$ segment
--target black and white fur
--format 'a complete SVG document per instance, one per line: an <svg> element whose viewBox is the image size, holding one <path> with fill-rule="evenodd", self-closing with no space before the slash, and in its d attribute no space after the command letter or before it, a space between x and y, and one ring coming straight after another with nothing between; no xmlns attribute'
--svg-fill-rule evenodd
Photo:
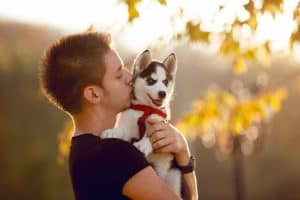
<svg viewBox="0 0 300 200"><path fill-rule="evenodd" d="M162 63L157 61L152 60L149 49L137 56L133 65L133 89L132 104L141 104L150 106L161 110L167 114L167 120L170 120L170 102L173 94L174 88L175 77L177 69L177 63L175 54L170 54ZM150 139L145 134L144 138L132 144L144 153L147 159L152 165L157 173L173 190L181 198L181 172L177 169L172 167L171 163L174 158L173 154L169 153L154 153ZM119 138L130 142L134 138L139 139L139 131L137 121L140 116L142 116L143 112L131 109L128 109L122 112L117 125L116 128L106 130L102 133L101 138ZM152 113L148 118L154 118L160 121L165 120L160 116ZM148 126L146 122L146 128Z"/></svg>

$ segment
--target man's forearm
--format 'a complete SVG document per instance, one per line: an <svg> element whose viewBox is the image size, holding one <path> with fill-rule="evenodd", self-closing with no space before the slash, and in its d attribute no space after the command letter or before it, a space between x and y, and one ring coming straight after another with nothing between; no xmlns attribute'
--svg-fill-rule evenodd
<svg viewBox="0 0 300 200"><path fill-rule="evenodd" d="M198 200L197 184L195 172L190 173L184 174L183 175L183 183L184 196L184 200Z"/></svg>
<svg viewBox="0 0 300 200"><path fill-rule="evenodd" d="M189 173L183 174L183 179L182 177L183 183L183 188L185 196L184 195L184 200L198 200L197 182L195 172L193 172ZM176 161L178 165L184 166L188 164L190 159L190 152L187 150L188 151L176 156Z"/></svg>

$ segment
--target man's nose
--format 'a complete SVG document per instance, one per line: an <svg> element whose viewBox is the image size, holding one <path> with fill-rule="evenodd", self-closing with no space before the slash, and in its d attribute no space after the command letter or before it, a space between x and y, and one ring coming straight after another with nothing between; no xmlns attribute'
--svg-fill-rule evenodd
<svg viewBox="0 0 300 200"><path fill-rule="evenodd" d="M126 84L130 85L131 87L132 85L132 81L133 77L131 73L128 71L126 73Z"/></svg>

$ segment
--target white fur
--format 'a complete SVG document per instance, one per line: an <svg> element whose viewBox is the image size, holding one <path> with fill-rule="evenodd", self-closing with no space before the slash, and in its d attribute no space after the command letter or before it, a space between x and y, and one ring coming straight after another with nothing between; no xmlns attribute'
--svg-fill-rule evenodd
<svg viewBox="0 0 300 200"><path fill-rule="evenodd" d="M174 157L172 153L154 153L150 139L145 134L144 138L132 144L144 154L149 162L153 163L156 172L173 190L181 198L180 189L181 191L181 172L177 169L170 169L171 163ZM148 94L154 99L160 98L158 96L158 91L166 91L166 96L161 107L165 107L163 111L167 113L169 120L170 116L170 111L169 106L173 92L174 85L174 81L170 82L167 87L163 82L167 77L164 69L158 66L156 74L151 74L151 77L158 81L152 85L147 85L145 80L139 77L136 80L133 87L137 100L132 100L132 102L147 105L154 107L156 107L149 98ZM139 130L137 122L139 117L143 116L143 112L131 109L128 109L122 112L116 128L106 130L102 133L101 138L119 138L131 142L131 138L139 138ZM134 64L134 73L138 73L146 68L150 63L151 59L150 52L143 51L145 52L138 56ZM171 74L175 75L177 67L175 61L171 60L170 62L170 56L174 56L171 59L175 59L174 55L171 55L165 59L164 64L170 65ZM160 116L152 113L148 118L153 118L161 121L165 120ZM146 129L149 126L146 122Z"/></svg>

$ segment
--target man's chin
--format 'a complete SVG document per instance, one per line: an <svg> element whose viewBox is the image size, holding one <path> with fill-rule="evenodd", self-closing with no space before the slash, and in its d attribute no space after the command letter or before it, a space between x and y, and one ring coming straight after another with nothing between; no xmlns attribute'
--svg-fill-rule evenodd
<svg viewBox="0 0 300 200"><path fill-rule="evenodd" d="M123 107L122 111L126 110L130 107L131 103L129 100L128 103Z"/></svg>

